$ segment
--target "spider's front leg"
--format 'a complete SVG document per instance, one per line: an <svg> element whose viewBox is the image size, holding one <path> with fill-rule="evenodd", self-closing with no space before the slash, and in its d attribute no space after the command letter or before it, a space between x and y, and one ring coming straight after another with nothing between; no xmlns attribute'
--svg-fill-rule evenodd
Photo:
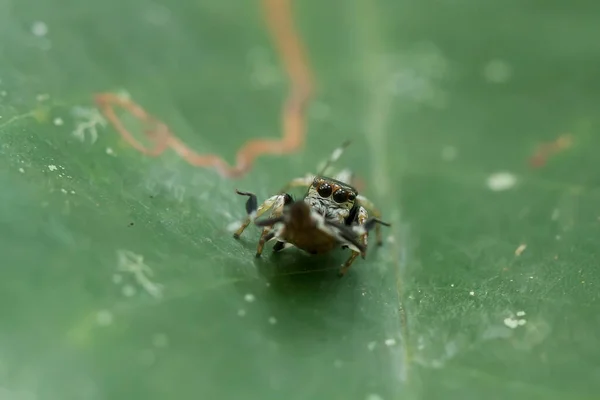
<svg viewBox="0 0 600 400"><path fill-rule="evenodd" d="M284 194L288 191L293 188L303 187L307 188L311 185L314 179L314 175L309 174L303 177L296 178L287 183L278 193L279 194Z"/></svg>
<svg viewBox="0 0 600 400"><path fill-rule="evenodd" d="M369 210L378 221L381 216L381 212L376 207L372 201L361 195L357 195L357 199L359 203L365 210ZM380 224L375 225L376 241L377 246L381 246L383 243L382 234ZM384 223L383 222L382 225L390 226Z"/></svg>
<svg viewBox="0 0 600 400"><path fill-rule="evenodd" d="M368 232L374 228L379 229L380 225L389 226L391 224L381 221L379 218L375 217L368 218L368 213L365 208L361 206L359 209L356 220L358 224L352 227L352 231L359 237L359 241L365 249L362 253L363 259L365 256L368 243ZM340 277L346 274L346 273L354 261L361 253L352 249L352 253L346 262L342 266L339 273Z"/></svg>
<svg viewBox="0 0 600 400"><path fill-rule="evenodd" d="M234 238L239 239L240 236L250 223L255 220L266 212L271 210L270 217L278 217L282 214L284 205L291 203L292 199L289 194L282 194L272 196L266 200L259 206L256 195L249 192L243 192L236 190L239 195L248 196L248 199L246 203L246 211L248 215L238 230L233 234ZM265 243L272 239L275 235L275 232L271 226L264 226L258 243L256 257L260 257L262 253Z"/></svg>
<svg viewBox="0 0 600 400"><path fill-rule="evenodd" d="M352 252L348 259L341 267L339 272L339 276L344 276L355 260L361 253L354 250ZM367 222L368 216L367 210L364 207L360 206L357 215L356 220L359 226L363 225ZM359 236L359 242L364 246L365 252L368 244L368 231L363 232L357 232ZM363 257L364 259L364 252Z"/></svg>

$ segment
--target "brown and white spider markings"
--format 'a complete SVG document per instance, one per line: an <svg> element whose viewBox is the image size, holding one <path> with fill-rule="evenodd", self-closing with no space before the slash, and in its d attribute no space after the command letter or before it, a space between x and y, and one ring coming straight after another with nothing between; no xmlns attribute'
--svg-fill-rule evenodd
<svg viewBox="0 0 600 400"><path fill-rule="evenodd" d="M293 179L277 194L270 197L259 205L255 194L236 190L238 194L250 197L246 203L247 217L234 235L237 240L251 222L263 229L258 243L256 256L260 258L265 244L271 240L277 240L272 251L277 252L294 246L311 254L320 254L328 252L337 247L348 248L353 252L341 267L340 276L344 275L358 256L365 257L368 243L368 232L375 227L377 246L382 244L381 225L390 226L379 219L381 214L371 201L359 194L357 190L348 183L352 178L352 173L348 170L343 170L331 178L324 175L327 170L341 155L349 143L348 141L335 150L317 175L308 174L304 177ZM287 193L290 188L307 187L307 192L301 200L294 201L291 195ZM270 210L269 218L262 220L256 219ZM369 219L368 210L375 215Z"/></svg>

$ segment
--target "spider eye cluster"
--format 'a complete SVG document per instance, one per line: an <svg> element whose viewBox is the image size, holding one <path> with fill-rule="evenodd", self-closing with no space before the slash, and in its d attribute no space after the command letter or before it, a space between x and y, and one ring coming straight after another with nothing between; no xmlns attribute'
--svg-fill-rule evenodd
<svg viewBox="0 0 600 400"><path fill-rule="evenodd" d="M334 191L334 187L328 182L324 181L320 181L314 180L313 185L316 189L320 197L324 198L328 198L331 196L336 203L343 203L349 201L354 201L356 198L356 194L352 191L339 187Z"/></svg>

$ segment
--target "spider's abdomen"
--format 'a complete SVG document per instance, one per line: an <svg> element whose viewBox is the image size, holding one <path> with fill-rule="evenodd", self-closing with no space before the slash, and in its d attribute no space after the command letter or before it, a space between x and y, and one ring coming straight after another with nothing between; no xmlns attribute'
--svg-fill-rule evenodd
<svg viewBox="0 0 600 400"><path fill-rule="evenodd" d="M290 206L288 219L283 230L279 235L280 238L311 254L321 254L330 251L338 245L337 239L327 232L319 228L317 223L311 216L311 208L307 203L300 201Z"/></svg>
<svg viewBox="0 0 600 400"><path fill-rule="evenodd" d="M285 227L285 231L282 236L284 240L292 244L298 248L312 254L321 254L329 252L338 246L337 240L332 236L316 228L316 226L312 228L299 230L294 229L291 225Z"/></svg>

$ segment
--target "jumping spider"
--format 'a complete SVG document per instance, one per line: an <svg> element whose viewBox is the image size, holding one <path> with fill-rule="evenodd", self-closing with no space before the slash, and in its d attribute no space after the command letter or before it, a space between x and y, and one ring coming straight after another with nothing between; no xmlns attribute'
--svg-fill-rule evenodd
<svg viewBox="0 0 600 400"><path fill-rule="evenodd" d="M353 178L350 170L344 170L330 178L323 174L340 157L348 143L348 141L334 151L318 175L309 174L304 177L293 179L277 194L269 198L259 205L255 194L236 190L237 194L250 197L246 203L247 218L233 235L237 240L251 222L263 229L257 247L256 258L261 256L265 243L273 239L278 240L272 249L275 253L294 246L311 254L320 254L328 252L339 246L350 249L352 253L339 271L340 276L344 275L359 255L365 259L368 233L371 229L376 228L376 242L378 246L382 244L381 225L391 226L379 219L380 214L371 201L359 194L357 190L348 183ZM287 190L297 187L308 187L307 192L301 200L295 201ZM269 218L262 220L256 219L270 210ZM369 219L367 209L375 216Z"/></svg>

